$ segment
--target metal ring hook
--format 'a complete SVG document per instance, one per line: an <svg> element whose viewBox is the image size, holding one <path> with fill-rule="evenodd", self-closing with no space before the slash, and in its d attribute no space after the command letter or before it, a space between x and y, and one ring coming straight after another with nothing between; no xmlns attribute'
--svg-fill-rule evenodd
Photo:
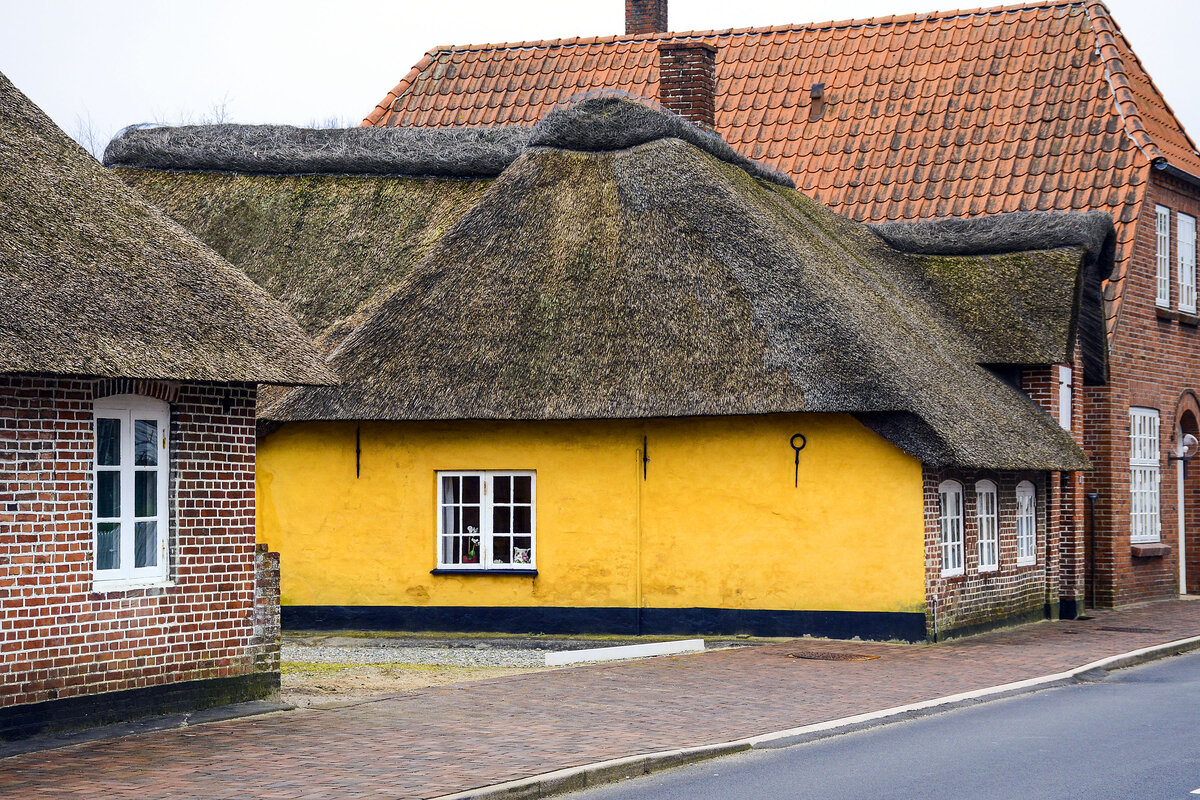
<svg viewBox="0 0 1200 800"><path fill-rule="evenodd" d="M798 475L800 451L806 447L807 441L806 437L800 433L796 433L789 439L791 447L795 450L795 486L798 487ZM798 446L796 442L798 438L800 442Z"/></svg>

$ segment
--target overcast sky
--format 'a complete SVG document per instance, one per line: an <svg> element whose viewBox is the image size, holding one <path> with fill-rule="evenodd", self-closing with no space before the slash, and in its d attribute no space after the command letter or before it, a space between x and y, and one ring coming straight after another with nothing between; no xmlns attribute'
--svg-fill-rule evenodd
<svg viewBox="0 0 1200 800"><path fill-rule="evenodd" d="M117 129L138 122L197 120L223 104L231 122L308 124L334 117L355 126L428 49L436 45L616 34L623 32L623 1L504 0L389 0L186 0L0 0L0 69L72 136L87 119L102 145ZM1153 78L1188 130L1200 133L1200 92L1195 81L1196 35L1200 28L1200 2L1189 0L1108 0L1107 4ZM929 11L939 0L673 0L668 21L674 30L759 26L838 19ZM970 6L972 0L940 0L942 7Z"/></svg>

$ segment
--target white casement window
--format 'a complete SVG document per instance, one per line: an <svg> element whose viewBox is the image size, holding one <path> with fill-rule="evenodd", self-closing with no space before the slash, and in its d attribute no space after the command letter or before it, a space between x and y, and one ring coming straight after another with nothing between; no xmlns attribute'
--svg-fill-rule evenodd
<svg viewBox="0 0 1200 800"><path fill-rule="evenodd" d="M1028 481L1022 481L1017 486L1015 490L1017 510L1016 518L1017 536L1017 566L1023 566L1036 564L1036 504L1035 489L1032 483Z"/></svg>
<svg viewBox="0 0 1200 800"><path fill-rule="evenodd" d="M168 550L169 407L165 402L132 394L101 398L94 403L95 449L93 464L93 504L94 582L98 589L117 588L166 582L168 575Z"/></svg>
<svg viewBox="0 0 1200 800"><path fill-rule="evenodd" d="M939 487L939 525L942 562L942 577L963 575L964 571L963 487L957 481L948 480L941 483Z"/></svg>
<svg viewBox="0 0 1200 800"><path fill-rule="evenodd" d="M438 567L446 569L491 570L516 570L535 569L536 559L536 474L531 471L456 471L438 473Z"/></svg>
<svg viewBox="0 0 1200 800"><path fill-rule="evenodd" d="M976 515L978 538L979 572L994 571L998 569L999 546L998 541L998 492L996 484L989 480L981 480L975 484L976 502Z"/></svg>
<svg viewBox="0 0 1200 800"><path fill-rule="evenodd" d="M1159 489L1160 469L1159 414L1154 408L1130 408L1130 483L1131 541L1135 543L1160 542L1160 494Z"/></svg>
<svg viewBox="0 0 1200 800"><path fill-rule="evenodd" d="M1188 313L1195 313L1197 309L1196 294L1196 221L1194 217L1180 213L1177 217L1177 254L1179 293L1179 310Z"/></svg>
<svg viewBox="0 0 1200 800"><path fill-rule="evenodd" d="M1163 308L1169 308L1170 301L1171 265L1170 242L1170 208L1159 205L1156 210L1156 305Z"/></svg>
<svg viewBox="0 0 1200 800"><path fill-rule="evenodd" d="M1071 365L1060 365L1058 368L1059 390L1058 400L1059 404L1058 413L1060 425L1066 430L1071 430L1072 422L1073 378L1073 373Z"/></svg>

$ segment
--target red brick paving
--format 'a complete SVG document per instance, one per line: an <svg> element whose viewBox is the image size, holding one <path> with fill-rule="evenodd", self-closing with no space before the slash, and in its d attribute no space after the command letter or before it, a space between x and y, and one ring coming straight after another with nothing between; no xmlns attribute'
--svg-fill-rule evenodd
<svg viewBox="0 0 1200 800"><path fill-rule="evenodd" d="M1168 601L1115 612L1098 612L1090 621L1045 623L934 646L807 640L690 655L576 668L425 689L331 709L313 709L142 735L17 756L0 761L0 798L286 798L290 800L358 797L427 798L605 759L735 739L1062 671L1103 657L1200 634L1200 602ZM877 654L877 660L830 662L787 657L797 649ZM1115 627L1149 632L1104 630Z"/></svg>

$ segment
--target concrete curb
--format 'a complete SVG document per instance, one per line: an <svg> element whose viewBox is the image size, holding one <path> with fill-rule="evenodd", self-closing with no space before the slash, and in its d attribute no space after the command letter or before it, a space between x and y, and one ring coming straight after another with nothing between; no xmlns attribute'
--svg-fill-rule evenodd
<svg viewBox="0 0 1200 800"><path fill-rule="evenodd" d="M930 715L980 702L1018 695L1073 682L1086 673L1121 669L1200 648L1200 635L1144 648L1105 658L1062 672L881 710L754 736L728 742L618 758L554 771L503 783L436 797L431 800L533 800L610 783L700 761L755 749L773 749Z"/></svg>

